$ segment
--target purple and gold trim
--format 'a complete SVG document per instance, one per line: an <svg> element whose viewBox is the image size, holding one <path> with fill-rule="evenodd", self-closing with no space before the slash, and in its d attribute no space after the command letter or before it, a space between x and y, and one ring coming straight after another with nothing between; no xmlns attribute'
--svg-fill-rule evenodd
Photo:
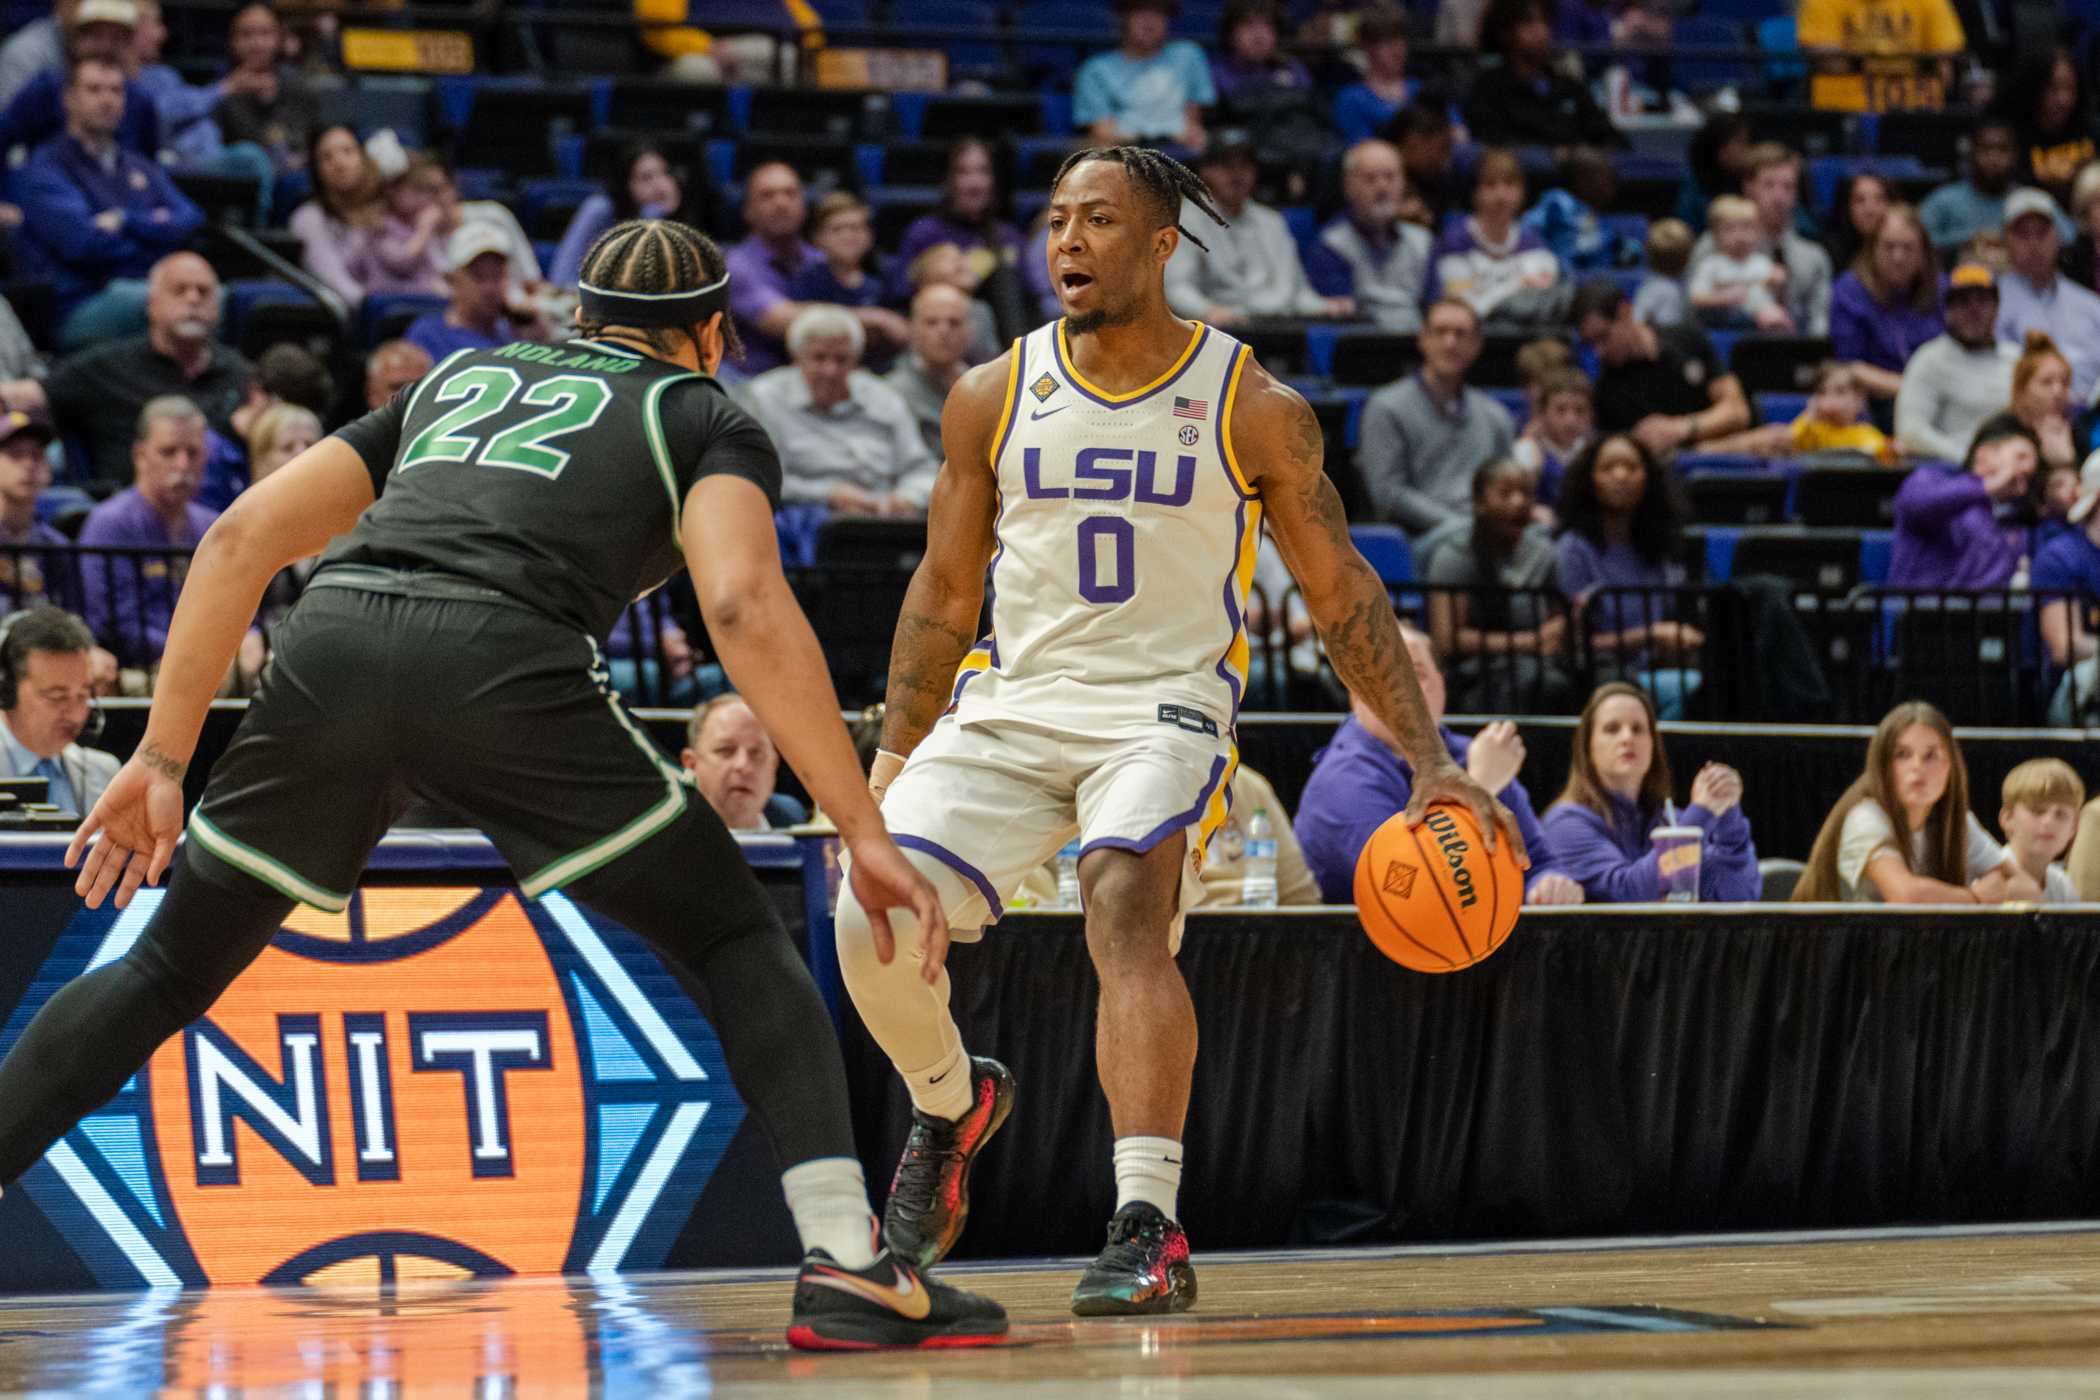
<svg viewBox="0 0 2100 1400"><path fill-rule="evenodd" d="M1066 335L1066 321L1060 318L1051 337L1053 356L1059 373L1078 392L1093 402L1109 408L1120 408L1140 402L1173 384L1197 358L1210 333L1209 327L1199 322L1182 354L1163 374L1149 384L1127 393L1115 394L1092 385L1073 368Z"/></svg>

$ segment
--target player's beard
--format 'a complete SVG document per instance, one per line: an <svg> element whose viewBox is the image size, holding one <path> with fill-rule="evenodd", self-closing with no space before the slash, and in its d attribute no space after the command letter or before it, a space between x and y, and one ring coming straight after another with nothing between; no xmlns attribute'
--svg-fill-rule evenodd
<svg viewBox="0 0 2100 1400"><path fill-rule="evenodd" d="M1099 308L1090 312L1066 316L1067 334L1087 335L1096 333L1110 326L1127 324L1135 319L1134 313L1124 308L1113 309Z"/></svg>

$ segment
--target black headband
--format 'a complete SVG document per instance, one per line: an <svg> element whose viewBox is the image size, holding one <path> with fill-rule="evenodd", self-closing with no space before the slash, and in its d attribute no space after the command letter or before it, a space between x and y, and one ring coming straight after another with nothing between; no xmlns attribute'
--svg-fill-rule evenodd
<svg viewBox="0 0 2100 1400"><path fill-rule="evenodd" d="M709 285L692 291L652 294L598 288L588 283L579 283L580 306L586 323L649 328L686 328L703 323L727 307L729 275L726 271L720 279Z"/></svg>

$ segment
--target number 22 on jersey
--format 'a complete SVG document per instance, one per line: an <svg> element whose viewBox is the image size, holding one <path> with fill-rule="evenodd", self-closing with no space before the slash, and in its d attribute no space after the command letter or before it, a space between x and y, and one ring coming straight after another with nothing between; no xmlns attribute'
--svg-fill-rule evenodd
<svg viewBox="0 0 2100 1400"><path fill-rule="evenodd" d="M433 394L436 404L458 404L416 435L402 454L397 471L435 463L465 463L537 473L557 479L570 460L570 452L551 445L554 440L592 426L613 398L608 384L594 376L568 375L542 380L520 394L523 382L517 371L501 366L477 366L449 375ZM546 410L489 436L468 431L508 409L513 402Z"/></svg>

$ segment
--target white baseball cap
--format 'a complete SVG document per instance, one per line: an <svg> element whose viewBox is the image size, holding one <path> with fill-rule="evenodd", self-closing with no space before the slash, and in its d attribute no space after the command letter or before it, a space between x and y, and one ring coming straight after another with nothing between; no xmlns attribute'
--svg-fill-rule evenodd
<svg viewBox="0 0 2100 1400"><path fill-rule="evenodd" d="M454 269L463 268L479 256L490 253L498 254L508 263L513 252L508 234L492 223L470 218L450 236L446 249L448 264Z"/></svg>
<svg viewBox="0 0 2100 1400"><path fill-rule="evenodd" d="M72 22L75 28L94 23L111 23L135 30L139 22L139 10L134 0L81 0L75 11Z"/></svg>
<svg viewBox="0 0 2100 1400"><path fill-rule="evenodd" d="M2047 193L2037 188L2023 187L2013 191L2006 199L2003 208L2003 226L2009 230L2020 218L2037 213L2046 217L2056 226L2062 217L2055 203Z"/></svg>

